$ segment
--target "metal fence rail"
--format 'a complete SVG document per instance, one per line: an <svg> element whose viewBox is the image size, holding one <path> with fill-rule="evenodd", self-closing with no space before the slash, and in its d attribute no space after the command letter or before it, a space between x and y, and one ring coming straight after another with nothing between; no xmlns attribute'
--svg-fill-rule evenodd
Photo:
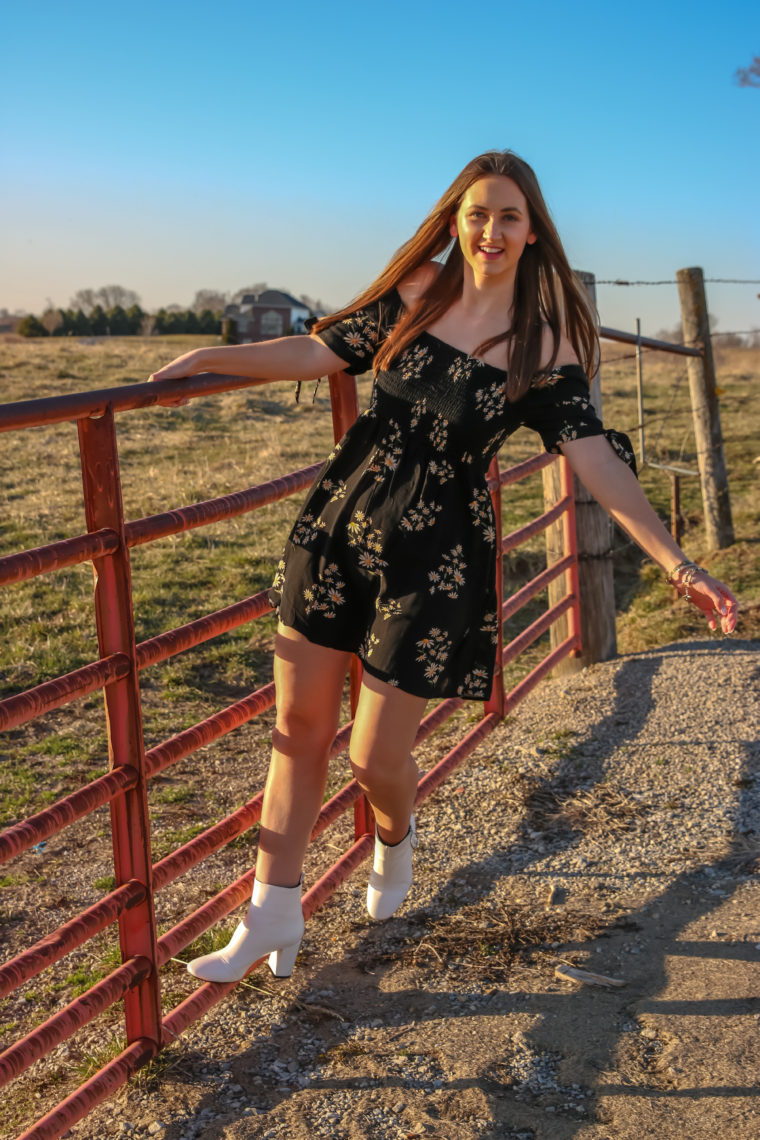
<svg viewBox="0 0 760 1140"><path fill-rule="evenodd" d="M152 777L273 706L274 684L270 683L149 750L144 749L139 688L139 671L270 612L265 592L257 594L140 643L135 643L129 548L251 511L308 487L320 467L319 463L228 495L130 522L123 518L115 413L178 401L177 383L164 381L0 406L0 430L15 430L70 420L77 421L88 533L0 559L0 584L17 582L90 560L96 573L94 598L100 659L0 701L0 729L15 727L98 689L104 691L110 771L0 834L0 863L16 856L105 804L110 806L116 884L103 898L0 967L0 995L9 993L114 923L119 925L122 964L0 1055L0 1086L9 1082L118 1001L124 1001L127 1048L23 1133L19 1140L54 1140L88 1113L231 990L234 984L203 984L165 1016L161 1009L160 968L249 897L256 869L251 869L160 937L156 935L154 894L254 825L261 815L263 792L154 864L145 786ZM416 802L422 802L494 729L503 717L563 657L580 651L578 576L572 478L565 458L542 454L500 473L496 458L489 469L488 483L497 524L499 624L494 685L481 720L420 780ZM353 807L355 841L302 899L307 919L374 849L372 813L356 781L351 780L321 808L312 839ZM501 487L535 474L556 461L562 468L562 497L548 512L501 538ZM563 520L564 555L505 601L502 596L502 556L559 519ZM565 613L569 614L569 635L509 693L504 692L503 669ZM566 594L505 647L502 624L562 574L566 576ZM355 380L342 373L329 377L335 439L339 439L358 414ZM267 382L206 375L182 382L183 399ZM455 713L465 701L454 697L438 703L422 721L417 737L418 745ZM348 747L352 723L340 728L330 752L333 758ZM351 670L352 712L355 708L360 674L356 659Z"/></svg>

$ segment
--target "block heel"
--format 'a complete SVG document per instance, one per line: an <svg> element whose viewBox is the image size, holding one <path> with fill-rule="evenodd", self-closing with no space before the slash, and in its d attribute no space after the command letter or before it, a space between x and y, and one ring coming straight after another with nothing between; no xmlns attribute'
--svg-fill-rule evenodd
<svg viewBox="0 0 760 1140"><path fill-rule="evenodd" d="M268 963L272 974L277 977L287 977L291 976L300 947L301 939L296 942L291 944L280 949L272 951L269 956Z"/></svg>
<svg viewBox="0 0 760 1140"><path fill-rule="evenodd" d="M222 949L195 959L188 963L188 971L200 980L223 983L241 980L255 963L268 955L270 968L276 977L288 977L292 972L304 929L301 901L301 882L293 887L278 887L255 880L248 912L233 934L227 946Z"/></svg>

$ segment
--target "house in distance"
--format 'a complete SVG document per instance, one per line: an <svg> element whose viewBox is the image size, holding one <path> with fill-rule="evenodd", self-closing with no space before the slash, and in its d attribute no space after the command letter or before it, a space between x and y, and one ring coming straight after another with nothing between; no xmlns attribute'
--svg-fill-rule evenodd
<svg viewBox="0 0 760 1140"><path fill-rule="evenodd" d="M257 294L253 293L244 294L238 303L230 303L224 308L223 318L235 320L238 342L256 342L292 334L305 333L305 321L313 314L306 305L289 294L279 290L267 289Z"/></svg>

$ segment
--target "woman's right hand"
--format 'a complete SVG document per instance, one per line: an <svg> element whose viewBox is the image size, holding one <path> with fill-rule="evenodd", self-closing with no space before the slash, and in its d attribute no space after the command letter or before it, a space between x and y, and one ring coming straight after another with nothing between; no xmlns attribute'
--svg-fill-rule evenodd
<svg viewBox="0 0 760 1140"><path fill-rule="evenodd" d="M149 381L174 380L185 378L196 374L205 370L203 365L202 354L203 350L196 349L182 355L149 376Z"/></svg>

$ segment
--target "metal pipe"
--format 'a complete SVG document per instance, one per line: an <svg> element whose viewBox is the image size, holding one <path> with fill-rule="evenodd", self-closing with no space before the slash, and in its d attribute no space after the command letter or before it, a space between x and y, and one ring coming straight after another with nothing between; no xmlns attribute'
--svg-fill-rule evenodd
<svg viewBox="0 0 760 1140"><path fill-rule="evenodd" d="M274 683L270 683L245 698L178 734L169 740L150 749L146 754L146 773L151 777L197 750L233 730L274 705L275 694Z"/></svg>
<svg viewBox="0 0 760 1140"><path fill-rule="evenodd" d="M307 467L262 484L251 487L235 493L130 522L125 525L126 542L130 548L145 543L239 515L272 503L310 486L315 476L322 468L323 464L314 464Z"/></svg>
<svg viewBox="0 0 760 1140"><path fill-rule="evenodd" d="M501 613L503 622L507 621L534 597L549 585L554 580L571 567L573 560L572 555L568 555L553 564L523 586L502 605Z"/></svg>
<svg viewBox="0 0 760 1140"><path fill-rule="evenodd" d="M578 557L578 540L576 524L576 511L574 482L574 474L566 455L561 455L560 460L560 483L562 496L568 500L568 508L562 519L564 556L571 560L567 572L567 589L572 602L568 615L567 625L569 636L574 639L574 656L579 656L582 649L582 625L580 603L580 587Z"/></svg>
<svg viewBox="0 0 760 1140"><path fill-rule="evenodd" d="M104 689L110 767L114 770L124 768L138 777L126 792L111 799L110 807L114 868L117 885L135 878L146 886L145 899L119 915L118 922L122 960L145 957L151 964L151 972L123 995L127 1041L132 1042L146 1038L161 1046L161 1001L157 959L156 924L153 900L150 819L147 800L147 775L137 667L129 553L124 538L124 517L114 416L110 407L101 417L77 422L86 520L89 532L108 526L120 536L119 549L93 561L95 585L94 600L99 650L102 658L114 653L126 654L130 662L130 672Z"/></svg>
<svg viewBox="0 0 760 1140"><path fill-rule="evenodd" d="M67 923L0 967L0 998L12 991L89 940L116 919L123 909L136 904L144 898L146 888L134 879L112 891L98 902L72 919Z"/></svg>
<svg viewBox="0 0 760 1140"><path fill-rule="evenodd" d="M27 580L44 573L84 562L117 551L119 544L119 536L111 529L105 528L98 531L53 543L37 548L17 553L0 559L0 585Z"/></svg>
<svg viewBox="0 0 760 1140"><path fill-rule="evenodd" d="M556 461L556 455L548 452L544 452L537 455L508 468L499 474L499 482L502 487L512 484L549 466Z"/></svg>
<svg viewBox="0 0 760 1140"><path fill-rule="evenodd" d="M558 646L522 680L515 687L507 696L505 704L507 714L546 676L550 673L553 668L573 651L575 644L572 637L568 637Z"/></svg>
<svg viewBox="0 0 760 1140"><path fill-rule="evenodd" d="M571 609L575 600L573 595L568 594L527 627L524 631L511 641L503 650L503 664L508 664L547 630L564 613ZM577 638L571 634L571 640L577 643Z"/></svg>
<svg viewBox="0 0 760 1140"><path fill-rule="evenodd" d="M0 731L16 726L125 677L131 669L131 662L125 654L113 654L108 658L82 667L67 674L0 701Z"/></svg>
<svg viewBox="0 0 760 1140"><path fill-rule="evenodd" d="M693 357L700 357L705 353L702 347L692 347L645 337L641 337L641 346L656 349L676 355L681 355ZM604 327L599 327L600 338L617 342L635 345L639 342L636 334Z"/></svg>
<svg viewBox="0 0 760 1140"><path fill-rule="evenodd" d="M496 714L501 720L504 714L504 682L501 656L503 647L503 622L501 618L503 602L503 578L502 515L501 482L497 455L494 456L488 470L491 503L495 533L494 537L496 558L496 608L493 617L496 628L494 651L495 660L492 686L489 696L484 705L484 715Z"/></svg>
<svg viewBox="0 0 760 1140"><path fill-rule="evenodd" d="M189 400L200 396L265 385L272 381L205 373L177 381L164 380L43 398L0 405L0 431L14 430L47 424L101 417L110 408L113 413L158 406L175 406L178 399Z"/></svg>
<svg viewBox="0 0 760 1140"><path fill-rule="evenodd" d="M128 990L150 975L153 966L148 959L137 957L129 960L95 984L25 1036L6 1049L0 1056L0 1088L6 1085L96 1017L125 996Z"/></svg>
<svg viewBox="0 0 760 1140"><path fill-rule="evenodd" d="M0 864L30 848L60 831L66 826L113 799L116 795L128 791L137 784L137 772L133 767L126 766L108 772L85 785L81 788L39 812L12 826L0 834Z"/></svg>
<svg viewBox="0 0 760 1140"><path fill-rule="evenodd" d="M168 631L137 644L136 649L138 670L167 659L189 648L194 647L220 634L231 630L272 612L267 590L184 625Z"/></svg>
<svg viewBox="0 0 760 1140"><path fill-rule="evenodd" d="M531 522L509 533L502 541L502 550L505 552L514 548L530 538L540 533L558 519L569 507L572 500L571 496L564 495L555 505Z"/></svg>
<svg viewBox="0 0 760 1140"><path fill-rule="evenodd" d="M637 395L638 421L640 452L640 468L646 464L644 412L643 383L641 325L640 319L636 317L636 333L637 337L636 350L636 373Z"/></svg>
<svg viewBox="0 0 760 1140"><path fill-rule="evenodd" d="M458 744L440 761L422 777L419 784L415 803L419 804L434 790L442 783L451 770L459 766L464 759L495 729L501 721L501 717L494 713L486 716L466 734Z"/></svg>

